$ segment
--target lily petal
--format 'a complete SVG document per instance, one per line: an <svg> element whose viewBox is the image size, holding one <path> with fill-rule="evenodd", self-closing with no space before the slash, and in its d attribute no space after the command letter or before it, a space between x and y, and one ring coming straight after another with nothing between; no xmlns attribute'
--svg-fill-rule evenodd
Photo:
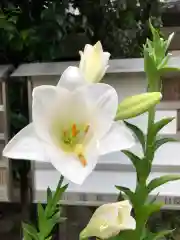
<svg viewBox="0 0 180 240"><path fill-rule="evenodd" d="M49 157L49 159L54 167L65 177L71 181L77 184L82 184L86 178L92 171L95 167L97 163L98 157L98 152L97 148L94 144L90 144L87 149L85 155L86 160L88 165L84 166L83 166L79 159L76 156L69 153L66 153L62 151L54 146L47 145L46 150L46 152Z"/></svg>
<svg viewBox="0 0 180 240"><path fill-rule="evenodd" d="M131 216L127 217L126 217L123 222L119 227L120 227L120 230L132 230L130 229L134 230L136 227L136 223L135 219Z"/></svg>
<svg viewBox="0 0 180 240"><path fill-rule="evenodd" d="M19 133L14 136L6 146L3 151L3 156L14 159L20 159L33 160L37 161L48 162L48 160L45 156L45 154L43 146L39 140L38 139L34 130L33 124L31 123L21 130Z"/></svg>
<svg viewBox="0 0 180 240"><path fill-rule="evenodd" d="M103 58L104 66L107 66L108 64L109 59L110 57L110 53L108 52L104 52L103 54Z"/></svg>
<svg viewBox="0 0 180 240"><path fill-rule="evenodd" d="M36 87L33 91L32 113L33 122L35 129L36 132L41 139L47 142L51 143L51 138L49 132L49 126L52 122L52 118L57 114L57 110L60 109L59 115L60 114L60 112L63 117L67 111L67 104L69 104L70 97L70 92L66 89L62 88L58 88L54 86L47 86L43 85L43 86Z"/></svg>
<svg viewBox="0 0 180 240"><path fill-rule="evenodd" d="M102 78L104 76L105 72L107 69L108 62L110 55L108 52L103 52L103 49L101 44L99 40L94 46L87 44L84 49L84 52L80 51L81 60L80 63L79 67L84 76L86 80L86 81L93 82L99 82Z"/></svg>
<svg viewBox="0 0 180 240"><path fill-rule="evenodd" d="M87 84L87 83L83 77L83 76L79 68L78 67L70 66L64 71L57 85L57 86L65 88L71 91L72 91L79 87Z"/></svg>
<svg viewBox="0 0 180 240"><path fill-rule="evenodd" d="M99 147L100 154L103 155L112 152L114 152L129 148L130 148L135 144L135 140L133 136L131 131L126 127L124 123L122 123L114 122L112 126L105 136L101 139Z"/></svg>
<svg viewBox="0 0 180 240"><path fill-rule="evenodd" d="M107 84L102 83L98 83L96 84L92 84L78 89L80 95L83 95L84 97L92 107L94 111L92 121L92 125L95 126L94 132L95 132L97 138L100 138L104 136L109 130L115 117L117 111L118 103L118 97L116 92L114 88Z"/></svg>

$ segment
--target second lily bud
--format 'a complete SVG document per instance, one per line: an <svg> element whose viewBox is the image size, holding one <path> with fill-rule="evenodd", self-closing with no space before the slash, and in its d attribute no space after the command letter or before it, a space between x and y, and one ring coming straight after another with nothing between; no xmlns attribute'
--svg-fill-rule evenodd
<svg viewBox="0 0 180 240"><path fill-rule="evenodd" d="M118 110L116 116L116 120L122 120L132 118L142 114L147 111L152 107L158 103L159 103L162 97L162 94L159 92L152 92L150 93L146 93L133 96L125 98L120 104L119 103Z"/></svg>

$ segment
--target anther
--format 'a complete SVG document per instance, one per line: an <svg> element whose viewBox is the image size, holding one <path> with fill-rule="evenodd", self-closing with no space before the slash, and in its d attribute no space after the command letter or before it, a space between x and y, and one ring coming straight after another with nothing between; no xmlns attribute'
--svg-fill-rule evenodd
<svg viewBox="0 0 180 240"><path fill-rule="evenodd" d="M76 137L77 133L77 131L76 124L73 124L72 127L72 136L75 137Z"/></svg>
<svg viewBox="0 0 180 240"><path fill-rule="evenodd" d="M88 124L85 128L84 132L87 133L89 130L90 126Z"/></svg>
<svg viewBox="0 0 180 240"><path fill-rule="evenodd" d="M85 158L81 153L80 155L78 155L80 161L84 168L87 164L87 162Z"/></svg>

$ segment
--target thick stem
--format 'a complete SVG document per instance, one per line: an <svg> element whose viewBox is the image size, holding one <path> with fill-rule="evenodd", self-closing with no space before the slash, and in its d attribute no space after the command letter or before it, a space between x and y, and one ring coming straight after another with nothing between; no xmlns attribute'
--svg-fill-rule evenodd
<svg viewBox="0 0 180 240"><path fill-rule="evenodd" d="M135 206L136 223L136 227L135 231L134 240L141 240L144 230L145 226L149 216L148 215L145 219L144 215L143 208L148 196L148 193L144 195L141 194L145 191L137 191L137 187L140 187L140 189L146 188L146 185L147 179L151 171L153 158L154 158L154 143L155 139L154 137L152 128L153 128L155 117L155 107L152 107L148 112L148 125L146 143L146 150L145 152L144 161L146 161L147 165L147 173L144 179L143 178L143 182L137 182L136 192L137 196L140 196L140 200L138 197L138 201L140 201L140 205L139 203L138 206ZM149 86L148 91L149 92L151 92L160 91L159 84L156 83Z"/></svg>

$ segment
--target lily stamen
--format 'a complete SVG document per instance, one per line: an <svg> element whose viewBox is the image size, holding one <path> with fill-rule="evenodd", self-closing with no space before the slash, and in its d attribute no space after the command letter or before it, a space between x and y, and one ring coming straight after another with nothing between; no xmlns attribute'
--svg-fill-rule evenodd
<svg viewBox="0 0 180 240"><path fill-rule="evenodd" d="M87 133L89 130L90 126L88 124L85 128L84 132Z"/></svg>
<svg viewBox="0 0 180 240"><path fill-rule="evenodd" d="M73 124L72 127L72 136L75 137L77 136L77 129L76 124Z"/></svg>
<svg viewBox="0 0 180 240"><path fill-rule="evenodd" d="M78 156L81 163L84 167L87 165L87 162L85 158L81 153L79 156Z"/></svg>

